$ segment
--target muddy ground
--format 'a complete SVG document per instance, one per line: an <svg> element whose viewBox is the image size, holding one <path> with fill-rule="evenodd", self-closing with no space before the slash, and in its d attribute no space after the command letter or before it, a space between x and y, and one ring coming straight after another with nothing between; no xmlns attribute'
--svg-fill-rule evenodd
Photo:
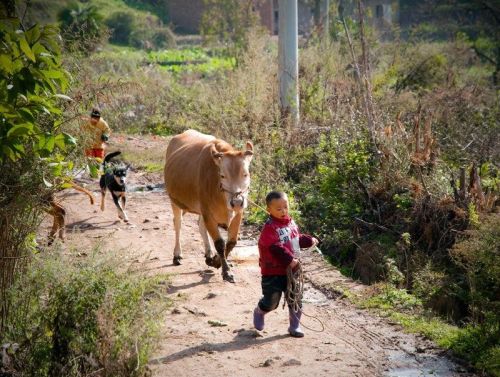
<svg viewBox="0 0 500 377"><path fill-rule="evenodd" d="M107 209L102 213L99 208L100 198L97 182L83 177L78 181L94 192L96 204L91 207L86 196L69 189L59 194L67 211L67 233L64 248L70 252L76 247L82 251L98 242L104 250L141 253L143 266L152 273L168 273L174 275L168 292L174 303L173 309L165 315L163 336L150 363L153 376L250 376L254 377L274 375L295 376L394 376L402 377L421 376L474 376L467 368L453 361L447 353L421 337L404 333L399 326L355 307L336 293L332 286L341 284L361 294L365 287L342 276L317 253L306 253L302 259L306 280L303 324L306 336L301 339L290 338L287 333L288 322L287 313L282 307L267 315L265 330L259 333L252 327L252 312L261 294L255 230L243 227L241 238L231 257L236 283L232 284L222 280L220 271L204 265L203 246L194 215L185 215L182 241L184 252L183 266L172 265L174 234L169 200L161 188L163 182L161 173L148 173L135 169L130 172L127 210L130 220L129 225L119 220L110 196L106 198ZM146 154L156 149L162 155L167 142L164 138L153 138L122 137L118 140L123 149ZM40 228L40 241L47 235L51 219L47 217ZM112 144L110 150L117 150Z"/></svg>

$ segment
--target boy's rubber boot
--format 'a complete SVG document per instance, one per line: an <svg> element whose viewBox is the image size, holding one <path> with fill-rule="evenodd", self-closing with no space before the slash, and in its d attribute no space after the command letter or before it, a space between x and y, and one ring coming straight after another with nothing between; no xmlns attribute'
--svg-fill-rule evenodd
<svg viewBox="0 0 500 377"><path fill-rule="evenodd" d="M297 312L293 311L293 309L289 307L289 321L290 325L288 329L289 334L293 337L295 337L299 338L304 337L304 333L300 327L300 319L302 314L302 310L299 308Z"/></svg>
<svg viewBox="0 0 500 377"><path fill-rule="evenodd" d="M258 305L254 310L253 315L253 323L255 328L260 331L263 330L264 326L264 317L266 313L267 312L262 311Z"/></svg>

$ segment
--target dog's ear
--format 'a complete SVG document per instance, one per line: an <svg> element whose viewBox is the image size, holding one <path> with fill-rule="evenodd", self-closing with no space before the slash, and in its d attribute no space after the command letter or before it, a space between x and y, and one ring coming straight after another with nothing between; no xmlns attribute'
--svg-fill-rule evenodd
<svg viewBox="0 0 500 377"><path fill-rule="evenodd" d="M126 168L127 172L131 167L131 164L127 163L129 164L126 164Z"/></svg>

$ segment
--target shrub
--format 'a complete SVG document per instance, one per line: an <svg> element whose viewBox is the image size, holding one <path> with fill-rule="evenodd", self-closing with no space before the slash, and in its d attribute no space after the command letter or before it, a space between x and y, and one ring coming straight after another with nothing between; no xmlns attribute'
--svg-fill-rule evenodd
<svg viewBox="0 0 500 377"><path fill-rule="evenodd" d="M110 41L119 44L128 45L131 34L135 31L136 27L133 15L128 12L124 12L120 11L112 14L106 19L105 23L111 29Z"/></svg>
<svg viewBox="0 0 500 377"><path fill-rule="evenodd" d="M103 22L102 16L98 12L96 6L89 4L83 4L79 2L72 2L68 7L64 8L59 12L58 16L61 26L61 33L70 48L76 50L80 49L86 52L92 52L100 45L107 36L107 31Z"/></svg>
<svg viewBox="0 0 500 377"><path fill-rule="evenodd" d="M477 229L468 231L469 236L463 240L455 244L450 253L456 264L462 268L464 274L468 284L468 302L473 321L477 323L483 322L488 315L493 315L500 324L500 301L498 295L500 291L500 216L497 214L491 214L484 219Z"/></svg>
<svg viewBox="0 0 500 377"><path fill-rule="evenodd" d="M134 31L130 33L129 44L134 47L143 49L148 50L155 50L175 47L175 37L172 31L168 27L158 26L150 26L145 28L141 27L137 27Z"/></svg>
<svg viewBox="0 0 500 377"><path fill-rule="evenodd" d="M34 255L30 270L20 277L10 291L9 300L12 310L7 321L8 325L0 338L0 342L18 345L3 362L3 371L13 373L22 372L24 376L44 376L55 375L74 376L87 375L97 371L105 375L142 376L146 370L146 364L154 346L161 321L159 317L169 303L165 296L165 276L145 276L136 270L131 272L121 254L102 256L96 248L92 254L84 259L77 259L71 256L63 257L60 249Z"/></svg>
<svg viewBox="0 0 500 377"><path fill-rule="evenodd" d="M61 54L57 39L57 29L52 26L35 26L23 31L18 20L10 19L0 23L0 36L3 42L0 48L0 100L1 104L0 135L0 162L1 166L0 183L0 270L2 274L0 281L0 333L9 307L5 304L4 297L5 290L12 281L15 269L24 266L25 259L33 247L33 235L36 230L47 196L53 188L51 183L53 176L64 176L63 172L73 165L65 158L75 143L73 137L61 131L62 110L70 98L64 95L68 86L68 74L61 66Z"/></svg>

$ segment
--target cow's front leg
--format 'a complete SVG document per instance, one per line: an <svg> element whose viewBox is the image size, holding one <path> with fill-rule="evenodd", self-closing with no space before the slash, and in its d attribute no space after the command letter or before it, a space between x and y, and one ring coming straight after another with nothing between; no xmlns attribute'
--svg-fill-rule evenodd
<svg viewBox="0 0 500 377"><path fill-rule="evenodd" d="M227 260L228 257L230 253L237 243L237 242L239 231L240 226L242 218L242 213L238 212L232 218L228 228L228 239L227 243L225 247L225 259Z"/></svg>
<svg viewBox="0 0 500 377"><path fill-rule="evenodd" d="M174 250L173 265L181 265L182 253L180 239L180 235L182 223L182 212L181 208L176 205L173 202L171 203L173 215L173 220L175 232L175 243Z"/></svg>
<svg viewBox="0 0 500 377"><path fill-rule="evenodd" d="M216 249L222 266L222 274L223 280L233 283L235 282L233 274L230 272L230 268L225 257L225 244L224 239L220 238L216 240L215 239L214 244Z"/></svg>
<svg viewBox="0 0 500 377"><path fill-rule="evenodd" d="M234 283L234 277L230 272L230 268L225 257L225 243L220 234L217 223L213 219L209 218L204 218L205 225L208 232L214 241L214 245L221 263L222 269L222 276L224 280Z"/></svg>
<svg viewBox="0 0 500 377"><path fill-rule="evenodd" d="M205 261L207 265L216 268L220 268L221 266L220 258L218 258L218 253L214 256L212 252L212 248L207 230L205 223L202 216L200 214L198 223L200 232L204 244L205 252Z"/></svg>

